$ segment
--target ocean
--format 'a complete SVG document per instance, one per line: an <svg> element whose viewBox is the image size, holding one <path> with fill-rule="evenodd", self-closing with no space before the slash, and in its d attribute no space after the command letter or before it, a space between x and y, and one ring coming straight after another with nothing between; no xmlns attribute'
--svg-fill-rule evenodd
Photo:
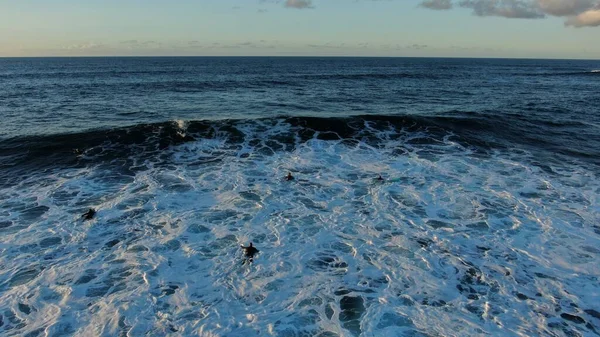
<svg viewBox="0 0 600 337"><path fill-rule="evenodd" d="M230 57L132 58L0 58L0 336L320 336L600 336L600 61L487 59ZM252 242L259 252L252 263L245 261L241 247ZM80 217L91 207L98 212L90 221ZM284 180L289 171L296 179Z"/></svg>

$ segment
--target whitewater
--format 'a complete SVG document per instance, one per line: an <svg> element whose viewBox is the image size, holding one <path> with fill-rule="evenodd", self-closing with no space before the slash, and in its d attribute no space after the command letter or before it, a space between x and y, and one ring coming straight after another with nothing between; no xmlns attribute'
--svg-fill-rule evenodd
<svg viewBox="0 0 600 337"><path fill-rule="evenodd" d="M67 145L57 158L71 164L47 164L46 170L27 168L25 154L19 153L18 177L2 185L0 192L0 331L7 336L482 336L591 336L599 334L600 183L594 168L574 158L543 162L535 152L516 148L486 148L473 146L448 130L398 123L396 119L354 117L350 119L303 119L276 118L195 123L181 120L142 127L142 138L124 139L140 130L124 129L115 137ZM240 246L251 242L261 251L251 264L244 264ZM91 206L99 211L94 219L86 222L80 216ZM296 177L292 182L283 179L289 171Z"/></svg>

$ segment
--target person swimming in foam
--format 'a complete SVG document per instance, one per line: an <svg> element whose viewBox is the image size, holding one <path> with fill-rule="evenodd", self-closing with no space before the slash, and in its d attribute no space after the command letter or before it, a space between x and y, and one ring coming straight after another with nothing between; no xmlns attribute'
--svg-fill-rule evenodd
<svg viewBox="0 0 600 337"><path fill-rule="evenodd" d="M241 245L241 247L244 251L245 258L244 263L249 262L253 262L254 255L258 253L260 251L254 247L253 246L252 242L250 242L249 246L245 247L246 246Z"/></svg>
<svg viewBox="0 0 600 337"><path fill-rule="evenodd" d="M87 212L82 215L82 218L84 218L84 220L90 220L95 216L96 212L97 211L92 208L90 208Z"/></svg>
<svg viewBox="0 0 600 337"><path fill-rule="evenodd" d="M286 181L289 181L294 180L294 177L293 177L291 172L288 172L288 174L285 178Z"/></svg>

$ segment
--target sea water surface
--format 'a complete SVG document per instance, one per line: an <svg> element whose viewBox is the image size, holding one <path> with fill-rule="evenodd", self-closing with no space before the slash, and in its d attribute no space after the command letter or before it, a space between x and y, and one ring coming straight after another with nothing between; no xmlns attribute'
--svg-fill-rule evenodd
<svg viewBox="0 0 600 337"><path fill-rule="evenodd" d="M365 58L36 58L0 60L0 336L17 336L600 336L600 61ZM253 264L244 264L240 246L252 242L260 251ZM83 221L80 216L90 207L99 211L93 220ZM282 179L290 171L294 181Z"/></svg>

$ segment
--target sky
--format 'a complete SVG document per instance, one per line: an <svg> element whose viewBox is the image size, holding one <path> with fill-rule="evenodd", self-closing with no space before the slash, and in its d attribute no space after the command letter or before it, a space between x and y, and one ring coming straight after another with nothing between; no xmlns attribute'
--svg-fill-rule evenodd
<svg viewBox="0 0 600 337"><path fill-rule="evenodd" d="M51 0L0 0L0 57L41 56L345 56L455 57L575 58L600 60L600 0Z"/></svg>

